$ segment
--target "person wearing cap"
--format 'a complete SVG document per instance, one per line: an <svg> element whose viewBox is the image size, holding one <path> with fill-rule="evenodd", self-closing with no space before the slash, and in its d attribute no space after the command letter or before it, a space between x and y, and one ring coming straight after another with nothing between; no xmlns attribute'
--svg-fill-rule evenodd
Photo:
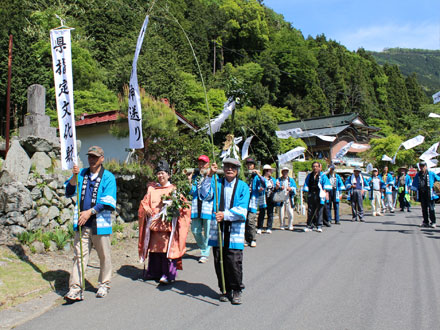
<svg viewBox="0 0 440 330"><path fill-rule="evenodd" d="M217 190L215 189L216 183L212 178L217 173L217 164L212 163L210 172L202 183L200 196L203 200L218 201L214 203L213 220L211 223L209 243L213 248L214 262L219 287L222 291L222 281L220 261L220 248L222 248L223 256L224 274L226 294L220 294L220 301L225 302L230 300L232 304L241 304L241 295L244 288L243 281L243 257L244 241L245 223L247 215L250 196L249 187L246 183L238 179L238 175L241 164L237 159L231 158L225 158L223 161L224 178L217 177ZM219 240L218 223L220 224L221 230L223 247L219 247Z"/></svg>
<svg viewBox="0 0 440 330"><path fill-rule="evenodd" d="M368 182L365 177L361 174L361 170L360 167L356 167L353 174L347 178L346 183L346 189L349 196L351 202L352 212L352 221L357 221L358 219L362 222L364 222L363 198L365 197L365 192L369 190Z"/></svg>
<svg viewBox="0 0 440 330"><path fill-rule="evenodd" d="M73 228L75 232L74 245L74 262L69 282L69 292L65 295L65 299L71 301L83 300L83 294L81 286L81 263L80 240L82 241L83 251L83 265L86 270L92 246L96 249L100 262L100 271L98 279L98 289L95 297L102 298L106 296L110 288L111 276L112 272L110 235L112 234L112 225L111 214L116 208L116 193L117 189L116 182L114 175L103 167L104 156L104 152L102 148L98 146L92 146L87 151L89 167L81 169L76 165L73 166L72 175L65 183L66 197L70 198L74 196L79 192L79 209L76 203L73 222ZM81 238L79 235L78 226L81 226Z"/></svg>
<svg viewBox="0 0 440 330"><path fill-rule="evenodd" d="M378 170L377 168L373 168L372 172L372 176L369 182L370 192L370 198L372 209L372 215L375 216L377 215L382 216L381 209L382 191L384 191L386 186L385 182L382 179L382 177L378 176Z"/></svg>
<svg viewBox="0 0 440 330"><path fill-rule="evenodd" d="M274 212L274 207L279 205L273 201L274 192L279 186L275 180L272 176L273 168L267 164L263 166L263 175L260 181L259 188L258 186L259 192L258 200L259 210L257 226L257 234L261 234L263 230L265 215L267 212L267 222L266 233L271 235L272 231Z"/></svg>
<svg viewBox="0 0 440 330"><path fill-rule="evenodd" d="M304 228L304 232L311 232L315 227L317 232L322 232L323 216L323 211L325 202L328 198L328 192L331 188L330 182L321 170L321 164L316 161L312 163L312 172L307 175L303 188L303 191L308 193L307 198L307 227Z"/></svg>
<svg viewBox="0 0 440 330"><path fill-rule="evenodd" d="M256 224L257 220L258 200L259 191L258 186L262 179L259 171L255 169L256 161L250 157L246 159L246 164L248 171L247 182L249 186L250 198L248 210L247 219L245 226L245 246L256 247L256 236L257 231Z"/></svg>
<svg viewBox="0 0 440 330"><path fill-rule="evenodd" d="M394 180L392 176L388 171L388 167L384 165L383 172L378 176L384 181L385 185L385 193L383 201L384 206L383 211L384 213L388 210L392 213L394 213L393 192Z"/></svg>
<svg viewBox="0 0 440 330"><path fill-rule="evenodd" d="M148 185L147 192L140 204L138 212L139 228L138 250L140 262L144 263L148 256L148 264L145 276L145 280L157 280L161 284L167 284L174 281L177 275L177 270L182 268L182 257L186 251L186 240L191 220L190 208L181 208L178 216L169 221L166 213L169 204L164 203L164 196L170 196L176 188L170 181L170 168L168 164L165 160L161 160L155 168L155 172L157 179L157 183L151 183Z"/></svg>
<svg viewBox="0 0 440 330"><path fill-rule="evenodd" d="M414 178L412 185L412 190L417 191L418 200L420 201L422 210L423 220L421 227L427 227L436 228L435 202L439 197L436 193L434 189L434 183L440 180L440 176L439 176L433 172L428 170L426 162L422 160L419 164L420 169Z"/></svg>
<svg viewBox="0 0 440 330"><path fill-rule="evenodd" d="M330 165L328 173L326 175L329 182L332 188L333 189L329 190L328 199L326 202L326 210L327 214L328 220L331 224L332 216L332 207L334 210L334 218L335 224L340 225L339 209L339 205L342 191L345 190L345 186L341 178L335 171L335 165Z"/></svg>
<svg viewBox="0 0 440 330"><path fill-rule="evenodd" d="M403 213L406 207L408 212L411 212L410 207L411 207L410 200L410 195L409 195L412 183L411 178L407 173L407 169L406 167L402 167L400 168L399 169L399 175L397 179L397 185L396 183L398 194L398 196L400 207Z"/></svg>
<svg viewBox="0 0 440 330"><path fill-rule="evenodd" d="M199 196L201 182L208 172L209 168L209 157L205 155L201 155L198 159L198 169L195 170L191 178L191 185L192 187L190 193L193 197L191 211L191 230L193 234L200 251L199 263L207 263L210 253L210 247L208 244L209 236L209 232L212 214L213 202L202 201Z"/></svg>
<svg viewBox="0 0 440 330"><path fill-rule="evenodd" d="M297 187L294 179L288 176L289 172L289 168L284 166L281 170L282 176L278 178L276 186L280 188L277 189L283 190L286 196L286 200L280 203L279 209L280 225L280 229L283 230L286 228L285 218L286 212L288 216L288 223L287 228L293 232L294 208L295 206L294 201L294 197L296 194Z"/></svg>

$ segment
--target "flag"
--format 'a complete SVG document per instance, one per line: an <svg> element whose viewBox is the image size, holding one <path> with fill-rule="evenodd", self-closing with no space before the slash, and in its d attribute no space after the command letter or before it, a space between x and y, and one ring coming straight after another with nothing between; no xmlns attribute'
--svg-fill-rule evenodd
<svg viewBox="0 0 440 330"><path fill-rule="evenodd" d="M288 162L289 161L298 157L304 153L306 149L307 148L301 147L297 147L284 154L280 155L278 155L278 158L279 164L283 164Z"/></svg>
<svg viewBox="0 0 440 330"><path fill-rule="evenodd" d="M384 161L393 162L393 159L390 157L384 154L381 160Z"/></svg>
<svg viewBox="0 0 440 330"><path fill-rule="evenodd" d="M249 136L245 141L242 147L242 159L246 159L247 158L249 154L248 152L250 145L251 141L254 136Z"/></svg>
<svg viewBox="0 0 440 330"><path fill-rule="evenodd" d="M402 146L407 150L413 148L418 145L422 144L424 141L424 136L420 135L417 136L402 143Z"/></svg>
<svg viewBox="0 0 440 330"><path fill-rule="evenodd" d="M137 62L149 20L148 14L145 19L138 37L137 42L135 53L133 61L131 74L130 79L128 101L128 112L129 134L129 147L133 149L142 149L144 145L142 129L142 114L140 94L139 89L137 75Z"/></svg>
<svg viewBox="0 0 440 330"><path fill-rule="evenodd" d="M215 133L219 131L222 125L226 120L232 113L235 108L236 104L236 102L232 99L234 98L229 98L224 104L224 106L223 110L221 114L215 118L211 120L211 128L213 133ZM207 134L211 134L209 127L209 125L207 125L203 128L207 129Z"/></svg>
<svg viewBox="0 0 440 330"><path fill-rule="evenodd" d="M348 151L354 142L352 141L348 143L339 150L335 156L335 159L341 159Z"/></svg>
<svg viewBox="0 0 440 330"><path fill-rule="evenodd" d="M59 128L61 152L61 164L63 170L67 170L72 169L75 164L78 164L77 156L76 131L74 113L73 83L72 70L71 43L71 36L70 29L55 29L50 31L51 46L53 66L56 102Z"/></svg>
<svg viewBox="0 0 440 330"><path fill-rule="evenodd" d="M366 172L368 173L372 172L373 168L373 165L370 163L369 163L366 168Z"/></svg>
<svg viewBox="0 0 440 330"><path fill-rule="evenodd" d="M429 168L436 167L438 163L438 160L436 159L431 159L429 160L430 159L426 160L427 167Z"/></svg>
<svg viewBox="0 0 440 330"><path fill-rule="evenodd" d="M371 146L359 144L355 143L354 142L351 146L351 148L360 150L363 149L369 149L370 147Z"/></svg>
<svg viewBox="0 0 440 330"><path fill-rule="evenodd" d="M333 142L336 138L337 137L331 136L322 135L312 134L313 135L324 141L331 142Z"/></svg>
<svg viewBox="0 0 440 330"><path fill-rule="evenodd" d="M238 138L234 138L234 144L237 145L243 140L243 137L236 137Z"/></svg>
<svg viewBox="0 0 440 330"><path fill-rule="evenodd" d="M302 129L300 128L295 128L291 129L282 131L276 131L276 134L278 138L283 139L287 139L291 137L296 138L300 137L300 134L303 133Z"/></svg>
<svg viewBox="0 0 440 330"><path fill-rule="evenodd" d="M431 118L440 118L440 115L435 113L430 113L429 116Z"/></svg>
<svg viewBox="0 0 440 330"><path fill-rule="evenodd" d="M429 148L429 149L422 154L419 158L426 161L430 159L438 156L439 154L436 152L438 148L439 144L439 142L438 142L434 144Z"/></svg>
<svg viewBox="0 0 440 330"><path fill-rule="evenodd" d="M433 95L432 94L433 102L435 104L439 102L440 102L440 91L438 92Z"/></svg>

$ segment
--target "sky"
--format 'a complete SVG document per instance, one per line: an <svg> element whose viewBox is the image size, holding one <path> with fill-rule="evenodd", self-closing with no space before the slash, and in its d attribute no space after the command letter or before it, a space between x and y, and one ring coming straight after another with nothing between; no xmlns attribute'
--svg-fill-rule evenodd
<svg viewBox="0 0 440 330"><path fill-rule="evenodd" d="M264 0L264 4L278 13L283 15L286 21L290 22L294 28L301 30L306 39L309 35L313 37L322 33L329 39L335 40L345 46L350 50L356 50L361 47L374 51L381 51L385 48L399 47L403 48L440 49L440 0L337 0Z"/></svg>

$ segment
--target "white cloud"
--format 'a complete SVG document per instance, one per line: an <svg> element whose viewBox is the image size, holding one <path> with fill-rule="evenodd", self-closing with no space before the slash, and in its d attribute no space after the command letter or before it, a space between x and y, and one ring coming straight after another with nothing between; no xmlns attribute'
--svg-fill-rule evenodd
<svg viewBox="0 0 440 330"><path fill-rule="evenodd" d="M361 47L365 48L366 50L381 51L385 48L397 47L406 48L433 49L440 49L440 25L429 22L423 22L417 25L413 24L405 24L401 25L395 24L391 24L372 26L361 28L354 32L350 33L341 32L337 34L335 39L351 50L356 50Z"/></svg>

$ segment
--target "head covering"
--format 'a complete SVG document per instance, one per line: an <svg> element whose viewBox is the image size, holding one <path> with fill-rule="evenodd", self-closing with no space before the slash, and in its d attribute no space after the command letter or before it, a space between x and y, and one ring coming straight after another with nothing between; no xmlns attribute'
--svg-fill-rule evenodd
<svg viewBox="0 0 440 330"><path fill-rule="evenodd" d="M104 156L104 152L102 148L98 146L93 146L88 149L87 155L91 155L99 157Z"/></svg>
<svg viewBox="0 0 440 330"><path fill-rule="evenodd" d="M357 165L354 169L354 171L356 171L361 172L361 168L358 166Z"/></svg>
<svg viewBox="0 0 440 330"><path fill-rule="evenodd" d="M427 163L424 161L422 161L418 164L421 166L427 166Z"/></svg>
<svg viewBox="0 0 440 330"><path fill-rule="evenodd" d="M272 165L266 164L263 166L263 171L266 170L272 170L274 169L270 166Z"/></svg>
<svg viewBox="0 0 440 330"><path fill-rule="evenodd" d="M287 167L283 167L281 170L281 172L287 170L287 171L291 170Z"/></svg>
<svg viewBox="0 0 440 330"><path fill-rule="evenodd" d="M241 164L239 160L232 158L225 158L223 161L223 165L227 164L231 164L237 167L241 167Z"/></svg>
<svg viewBox="0 0 440 330"><path fill-rule="evenodd" d="M252 163L252 164L256 165L256 161L252 158L250 158L250 157L246 159L246 163L249 164L247 163Z"/></svg>
<svg viewBox="0 0 440 330"><path fill-rule="evenodd" d="M335 169L335 167L332 163L329 167L329 169Z"/></svg>
<svg viewBox="0 0 440 330"><path fill-rule="evenodd" d="M209 161L210 161L208 156L204 155L202 155L198 157L198 161L203 161L207 163L209 163Z"/></svg>
<svg viewBox="0 0 440 330"><path fill-rule="evenodd" d="M409 170L405 167L403 166L401 167L399 167L398 171L401 172L401 170L404 170L405 172Z"/></svg>
<svg viewBox="0 0 440 330"><path fill-rule="evenodd" d="M377 168L373 168L372 171L372 172L376 172L374 171L378 172L378 169Z"/></svg>
<svg viewBox="0 0 440 330"><path fill-rule="evenodd" d="M168 162L165 160L160 160L157 165L155 169L155 173L157 174L158 172L163 171L168 172L166 173L170 174L170 168Z"/></svg>

